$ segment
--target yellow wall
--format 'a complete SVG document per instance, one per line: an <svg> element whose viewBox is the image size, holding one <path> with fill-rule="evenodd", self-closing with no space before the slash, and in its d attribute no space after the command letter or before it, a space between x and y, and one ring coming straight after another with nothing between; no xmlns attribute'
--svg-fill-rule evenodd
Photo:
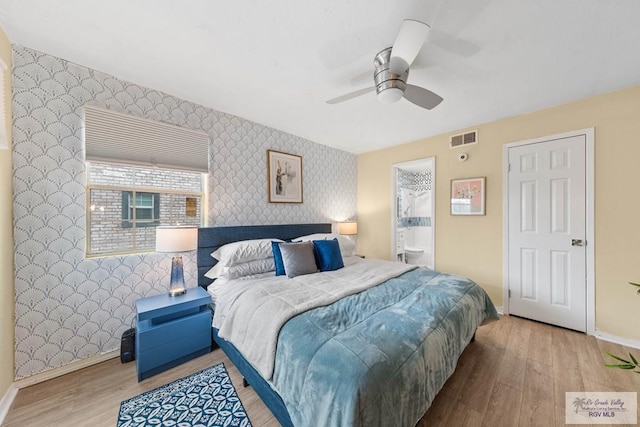
<svg viewBox="0 0 640 427"><path fill-rule="evenodd" d="M11 148L7 149L0 149L0 400L5 394L14 379L14 283L12 205L12 169ZM4 74L5 111L7 119L6 121L8 138L11 142L11 119L12 115L11 92L11 44L1 27L0 29L0 57L8 67Z"/></svg>
<svg viewBox="0 0 640 427"><path fill-rule="evenodd" d="M504 144L569 131L595 127L595 232L596 326L597 330L631 340L640 341L640 299L627 281L640 281L640 161L640 85L564 105L469 128L479 130L479 144L451 150L448 145L450 133L358 156L358 252L369 257L390 259L391 250L392 164L432 156L436 156L436 212L435 221L436 269L468 276L485 288L497 306L502 306L502 207L502 152ZM450 179L487 176L486 216L470 217L450 216L449 211ZM460 152L469 152L469 160L463 163L456 158Z"/></svg>

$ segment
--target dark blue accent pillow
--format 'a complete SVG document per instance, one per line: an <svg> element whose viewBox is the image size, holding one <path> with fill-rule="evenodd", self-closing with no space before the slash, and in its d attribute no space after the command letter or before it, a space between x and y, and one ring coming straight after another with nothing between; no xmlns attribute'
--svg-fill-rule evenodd
<svg viewBox="0 0 640 427"><path fill-rule="evenodd" d="M313 243L315 251L316 263L320 271L333 271L344 267L343 259L341 253L339 244L337 239L330 240L314 240Z"/></svg>
<svg viewBox="0 0 640 427"><path fill-rule="evenodd" d="M281 251L279 245L283 242L278 242L272 241L272 248L274 259L275 268L275 272L276 276L280 276L286 274L284 265Z"/></svg>

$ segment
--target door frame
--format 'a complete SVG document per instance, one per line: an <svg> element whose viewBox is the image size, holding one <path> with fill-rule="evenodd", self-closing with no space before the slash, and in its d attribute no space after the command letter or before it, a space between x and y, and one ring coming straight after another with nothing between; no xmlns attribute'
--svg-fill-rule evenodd
<svg viewBox="0 0 640 427"><path fill-rule="evenodd" d="M432 171L432 198L431 202L432 212L431 221L432 235L431 248L433 269L435 269L436 263L436 255L435 251L436 241L435 219L436 213L436 155L408 161L393 163L391 166L392 184L391 191L392 204L391 219L391 259L396 262L397 258L397 218L396 218L398 206L397 205L397 178L396 169L404 167L411 167L429 160L431 161Z"/></svg>
<svg viewBox="0 0 640 427"><path fill-rule="evenodd" d="M595 149L595 131L593 127L509 143L503 145L503 302L503 310L505 314L509 314L509 290L508 286L509 268L509 223L508 219L509 191L509 149L520 146L534 144L578 136L585 136L585 145L586 163L585 167L586 201L585 207L586 211L586 287L586 333L593 336L596 332L595 325L595 230L594 217L595 211L594 207L595 189L595 163L594 159Z"/></svg>

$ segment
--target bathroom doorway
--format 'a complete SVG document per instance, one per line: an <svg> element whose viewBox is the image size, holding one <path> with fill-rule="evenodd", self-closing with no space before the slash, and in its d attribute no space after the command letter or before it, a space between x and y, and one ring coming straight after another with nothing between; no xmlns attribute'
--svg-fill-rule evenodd
<svg viewBox="0 0 640 427"><path fill-rule="evenodd" d="M392 165L393 183L392 216L392 254L394 260L434 268L435 262L434 216L435 210L435 157L421 159Z"/></svg>

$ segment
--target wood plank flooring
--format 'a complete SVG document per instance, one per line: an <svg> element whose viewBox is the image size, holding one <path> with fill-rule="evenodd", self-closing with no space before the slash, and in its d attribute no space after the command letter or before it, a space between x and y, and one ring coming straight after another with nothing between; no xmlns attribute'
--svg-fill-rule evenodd
<svg viewBox="0 0 640 427"><path fill-rule="evenodd" d="M623 356L631 352L637 355L640 351L605 342L579 333L511 316L504 316L501 320L479 328L475 341L469 345L459 360L456 371L436 397L430 409L417 426L564 426L565 391L636 391L640 393L640 375L604 367L604 362L610 362L605 350ZM7 427L70 426L100 426L115 427L120 402L124 400L223 361L254 426L258 427L279 425L251 387L243 388L240 374L220 349L139 383L136 379L135 363L121 364L119 359L114 359L19 391L3 425Z"/></svg>

